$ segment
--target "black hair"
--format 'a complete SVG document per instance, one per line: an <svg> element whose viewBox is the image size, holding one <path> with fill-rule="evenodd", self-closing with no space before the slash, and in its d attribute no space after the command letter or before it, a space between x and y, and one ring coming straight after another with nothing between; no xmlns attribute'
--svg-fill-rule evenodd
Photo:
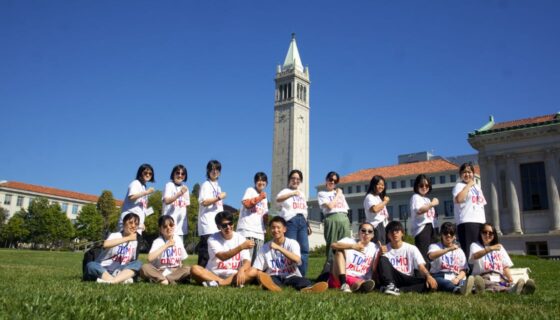
<svg viewBox="0 0 560 320"><path fill-rule="evenodd" d="M486 226L490 226L492 230L493 234L493 238L489 244L490 245L494 245L499 243L499 240L498 235L496 229L493 224L489 223L485 223L481 225L478 237L478 240L481 245L484 246L484 243L482 237L482 232L485 227Z"/></svg>
<svg viewBox="0 0 560 320"><path fill-rule="evenodd" d="M400 221L392 221L390 222L389 222L385 229L386 230L386 234L387 238L393 231L402 231L404 234L404 229Z"/></svg>
<svg viewBox="0 0 560 320"><path fill-rule="evenodd" d="M254 177L254 181L255 185L258 181L263 181L267 183L268 185L268 180L267 175L263 172L257 172Z"/></svg>
<svg viewBox="0 0 560 320"><path fill-rule="evenodd" d="M138 168L136 176L136 180L140 181L144 186L147 182L151 182L154 183L155 181L155 173L152 166L150 164L144 163ZM148 169L152 171L152 175L151 180L147 181L145 181L142 173L147 169Z"/></svg>
<svg viewBox="0 0 560 320"><path fill-rule="evenodd" d="M286 220L282 217L278 216L274 216L269 222L269 227L275 222L280 222L285 228L287 225Z"/></svg>
<svg viewBox="0 0 560 320"><path fill-rule="evenodd" d="M359 230L364 226L368 226L372 227L373 230L375 230L375 226L374 228L373 225L371 223L367 222L364 222L360 224L358 230Z"/></svg>
<svg viewBox="0 0 560 320"><path fill-rule="evenodd" d="M209 180L210 179L210 175L209 175L212 170L215 169L221 172L222 167L221 163L217 160L211 160L207 163L206 172L206 176Z"/></svg>
<svg viewBox="0 0 560 320"><path fill-rule="evenodd" d="M419 186L424 180L427 182L428 186L428 190L427 194L429 194L432 190L432 185L430 180L426 175L422 174L421 174L417 176L414 183L413 189L416 194L420 194L419 191Z"/></svg>
<svg viewBox="0 0 560 320"><path fill-rule="evenodd" d="M215 217L215 221L216 225L220 225L224 220L228 221L233 222L233 215L231 212L227 211L222 211L218 213L217 213Z"/></svg>
<svg viewBox="0 0 560 320"><path fill-rule="evenodd" d="M182 170L185 174L184 179L182 180L183 182L187 181L188 175L188 174L187 170L185 166L181 164L177 164L179 165L175 165L172 170L170 176L170 180L173 181L174 181L174 176L177 171Z"/></svg>
<svg viewBox="0 0 560 320"><path fill-rule="evenodd" d="M370 193L373 195L377 195L376 193L377 192L376 187L379 182L383 180L385 187L382 192L378 194L382 201L386 195L386 182L384 178L382 176L378 175L374 175L371 180L367 190L366 195Z"/></svg>
<svg viewBox="0 0 560 320"><path fill-rule="evenodd" d="M340 179L340 175L336 172L332 171L330 171L326 176L325 180L328 181L328 180L333 178L333 176L336 176L336 179L337 183L338 183Z"/></svg>
<svg viewBox="0 0 560 320"><path fill-rule="evenodd" d="M446 222L442 224L440 228L440 238L442 241L444 233L450 233L454 235L456 234L456 225L450 222Z"/></svg>
<svg viewBox="0 0 560 320"><path fill-rule="evenodd" d="M123 217L123 223L122 221L123 227L129 220L134 219L135 219L137 224L139 224L140 220L140 218L137 214L130 212Z"/></svg>
<svg viewBox="0 0 560 320"><path fill-rule="evenodd" d="M474 175L475 172L474 167L472 163L473 162L469 162L467 163L463 163L460 167L459 172L460 174L468 168L470 168Z"/></svg>
<svg viewBox="0 0 560 320"><path fill-rule="evenodd" d="M295 173L297 173L299 176L300 180L303 180L303 175L301 171L297 169L294 169L290 171L288 175L288 181L290 180L291 176Z"/></svg>
<svg viewBox="0 0 560 320"><path fill-rule="evenodd" d="M159 217L158 222L158 227L160 228L164 226L167 221L171 221L173 224L174 226L175 222L172 216L168 215L163 215Z"/></svg>

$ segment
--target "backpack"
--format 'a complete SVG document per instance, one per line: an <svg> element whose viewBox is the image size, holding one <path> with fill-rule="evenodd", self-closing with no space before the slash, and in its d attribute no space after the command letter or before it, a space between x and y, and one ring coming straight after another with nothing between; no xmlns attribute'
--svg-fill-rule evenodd
<svg viewBox="0 0 560 320"><path fill-rule="evenodd" d="M102 245L100 241L99 243L95 243L93 247L92 247L86 251L85 251L82 263L82 269L83 273L82 278L83 281L92 281L97 279L91 279L93 278L87 276L87 265L89 262L96 261L96 259L100 256L103 251Z"/></svg>

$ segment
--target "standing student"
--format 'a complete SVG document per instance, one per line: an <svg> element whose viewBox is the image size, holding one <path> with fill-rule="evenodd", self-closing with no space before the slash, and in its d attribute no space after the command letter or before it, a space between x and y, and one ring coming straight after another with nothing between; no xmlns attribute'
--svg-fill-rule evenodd
<svg viewBox="0 0 560 320"><path fill-rule="evenodd" d="M439 204L439 200L436 198L429 199L428 195L432 190L431 182L425 175L421 174L416 177L413 188L414 193L410 201L410 213L412 220L412 232L415 239L415 244L426 261L428 261L428 250L433 238L435 234L435 227L434 225L436 216L435 207Z"/></svg>
<svg viewBox="0 0 560 320"><path fill-rule="evenodd" d="M326 256L327 258L325 266L328 270L332 264L333 258L333 250L330 245L344 238L350 237L350 223L348 217L348 211L349 207L344 196L342 189L335 187L339 181L339 174L331 170L327 175L325 179L325 184L326 190L318 192L318 203L324 215L324 236L326 243Z"/></svg>
<svg viewBox="0 0 560 320"><path fill-rule="evenodd" d="M103 243L103 250L96 260L89 262L86 266L86 280L96 280L100 283L107 283L111 284L122 283L133 283L133 278L140 270L142 263L137 258L137 230L140 219L135 213L127 213L123 219L123 226L120 232L111 233Z"/></svg>
<svg viewBox="0 0 560 320"><path fill-rule="evenodd" d="M379 175L372 176L363 204L366 215L366 221L372 224L375 229L374 242L380 242L385 245L386 239L385 228L388 223L389 215L386 206L389 203L390 199L386 194L386 183L384 178Z"/></svg>
<svg viewBox="0 0 560 320"><path fill-rule="evenodd" d="M241 211L236 231L247 239L254 241L255 247L249 249L251 256L251 263L255 261L258 252L264 243L266 228L266 221L268 217L268 204L265 189L267 185L267 175L262 172L257 172L254 177L254 187L247 188L243 197Z"/></svg>
<svg viewBox="0 0 560 320"><path fill-rule="evenodd" d="M221 173L222 166L220 162L216 160L211 160L207 163L206 172L207 179L201 186L198 199L199 204L198 225L198 233L200 237L199 245L197 245L198 251L198 265L204 267L205 267L209 259L208 250L208 238L219 230L215 222L216 213L223 211L223 199L226 198L226 193L222 191L218 183L218 179Z"/></svg>
<svg viewBox="0 0 560 320"><path fill-rule="evenodd" d="M292 170L288 176L288 187L278 193L276 200L281 206L281 210L279 216L286 220L287 226L286 237L296 240L300 246L302 263L298 267L303 277L305 277L308 264L309 246L308 237L311 233L311 229L308 224L307 217L308 213L306 200L305 196L298 188L303 178L302 172L298 170Z"/></svg>
<svg viewBox="0 0 560 320"><path fill-rule="evenodd" d="M140 272L141 277L147 280L165 285L184 282L189 278L190 272L190 267L186 266L182 263L188 256L183 243L182 237L176 234L174 230L176 226L173 218L168 215L162 215L158 220L160 235L152 244L148 257L149 263L143 265Z"/></svg>
<svg viewBox="0 0 560 320"><path fill-rule="evenodd" d="M123 226L123 218L129 213L135 213L139 218L139 223L137 231L140 235L145 229L144 222L147 214L148 204L148 196L156 190L152 187L146 189L147 182L155 183L155 176L153 168L150 164L143 164L137 169L136 179L129 184L122 208L122 210L118 226L120 230Z"/></svg>
<svg viewBox="0 0 560 320"><path fill-rule="evenodd" d="M181 237L183 241L188 233L188 229L187 208L190 204L190 197L188 187L183 183L186 182L188 177L187 170L182 164L174 166L170 175L170 181L165 186L163 196L163 214L173 218L175 234Z"/></svg>
<svg viewBox="0 0 560 320"><path fill-rule="evenodd" d="M463 163L460 167L460 175L461 181L457 183L452 191L454 202L454 214L457 227L459 241L468 258L470 255L470 244L477 241L481 226L486 222L485 217L485 212L484 207L487 203L481 189L475 184L474 173L474 166L470 163Z"/></svg>

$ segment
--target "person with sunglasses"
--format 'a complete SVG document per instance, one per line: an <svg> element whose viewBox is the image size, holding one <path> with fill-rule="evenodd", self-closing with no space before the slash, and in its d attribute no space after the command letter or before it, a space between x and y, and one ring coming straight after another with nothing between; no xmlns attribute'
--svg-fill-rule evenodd
<svg viewBox="0 0 560 320"><path fill-rule="evenodd" d="M295 169L290 171L288 178L288 187L280 191L276 197L276 201L280 206L279 216L284 218L287 223L286 237L296 240L298 242L301 252L301 263L298 267L302 276L305 277L308 265L309 247L309 242L308 238L311 233L311 229L307 221L308 211L306 196L298 189L303 178L303 173L299 170Z"/></svg>
<svg viewBox="0 0 560 320"><path fill-rule="evenodd" d="M506 250L499 242L498 235L494 226L489 223L483 223L479 231L479 237L478 242L471 243L469 261L473 265L472 274L481 279L484 283L484 287L486 291L497 292L507 292L517 294L530 294L534 293L536 286L534 280L530 279L526 282L520 278L515 284L510 272L510 268L513 264Z"/></svg>
<svg viewBox="0 0 560 320"><path fill-rule="evenodd" d="M454 214L457 227L458 239L468 258L470 255L470 248L471 244L477 241L480 228L486 221L484 207L487 203L480 187L476 185L474 175L475 173L474 166L470 163L463 163L460 167L459 173L461 181L456 184L452 191L454 202Z"/></svg>
<svg viewBox="0 0 560 320"><path fill-rule="evenodd" d="M344 238L337 242L331 244L331 248L335 251L334 262L329 280L329 287L334 288L339 288L344 292L372 292L376 284L372 278L379 258L380 246L370 241L373 239L374 229L372 225L366 222L361 224L359 228L359 239Z"/></svg>
<svg viewBox="0 0 560 320"><path fill-rule="evenodd" d="M385 246L381 246L382 257L380 257L378 266L380 283L382 292L389 295L400 295L400 291L407 292L426 292L430 290L435 291L437 288L437 282L425 266L425 261L419 250L414 246L403 241L404 231L402 224L398 221L391 221L386 228L386 232L389 243Z"/></svg>
<svg viewBox="0 0 560 320"><path fill-rule="evenodd" d="M158 283L165 285L183 283L187 281L190 275L190 267L183 265L182 261L186 259L188 255L184 247L183 241L181 236L175 233L175 223L173 217L169 215L161 215L158 221L160 236L153 241L148 257L149 263L143 265L140 271L140 276L147 281Z"/></svg>
<svg viewBox="0 0 560 320"><path fill-rule="evenodd" d="M412 233L414 237L416 246L419 250L426 261L428 261L428 249L435 234L435 226L436 216L435 207L439 204L439 200L436 198L429 199L428 194L432 191L432 187L430 181L426 175L421 174L416 177L413 188L414 193L410 200L410 215L412 219Z"/></svg>
<svg viewBox="0 0 560 320"><path fill-rule="evenodd" d="M209 259L206 268L196 265L192 266L191 271L192 277L199 283L206 287L213 287L233 285L233 286L242 287L254 279L255 273L250 274L251 262L251 257L248 249L252 249L255 245L254 241L246 239L238 233L234 231L233 224L233 214L227 211L221 211L215 217L215 222L220 231L215 233L208 238L208 247Z"/></svg>
<svg viewBox="0 0 560 320"><path fill-rule="evenodd" d="M187 169L181 164L174 166L170 175L170 181L165 186L163 194L163 215L173 217L175 234L182 237L184 242L186 236L188 233L188 229L187 208L190 204L190 197L188 187L183 183L187 181L188 176Z"/></svg>
<svg viewBox="0 0 560 320"><path fill-rule="evenodd" d="M249 249L251 256L251 263L255 261L258 252L264 243L266 228L266 221L268 218L268 204L265 189L267 185L267 175L263 172L257 172L254 177L254 187L247 188L243 197L237 228L237 232L247 239L255 242L255 247Z"/></svg>
<svg viewBox="0 0 560 320"><path fill-rule="evenodd" d="M380 242L384 245L387 240L386 238L385 229L388 223L389 215L386 206L389 203L390 199L386 194L386 183L384 178L379 175L375 175L371 179L363 204L366 215L366 221L371 223L375 229L375 234L373 240L375 242Z"/></svg>
<svg viewBox="0 0 560 320"><path fill-rule="evenodd" d="M467 295L471 293L475 284L475 277L471 276L467 278L468 266L466 257L459 245L455 243L456 239L455 234L456 230L455 225L449 222L446 222L441 225L440 236L441 241L429 246L428 257L432 261L430 271L437 283L439 291L451 292L456 294ZM477 293L484 289L484 284L477 278L476 283Z"/></svg>
<svg viewBox="0 0 560 320"><path fill-rule="evenodd" d="M326 243L326 254L327 258L323 272L327 272L331 269L333 258L333 250L331 247L332 244L344 238L351 237L350 224L348 216L348 211L349 207L341 188L336 188L336 186L339 181L339 174L331 170L326 176L325 181L325 186L326 190L318 192L318 203L324 216L324 236Z"/></svg>
<svg viewBox="0 0 560 320"><path fill-rule="evenodd" d="M129 213L135 213L139 218L139 225L136 231L141 235L145 228L144 222L146 217L148 214L148 196L156 190L152 187L146 189L147 182L155 183L155 176L153 168L150 164L143 164L137 169L136 179L129 184L122 208L122 210L118 225L119 229L123 227L123 218Z"/></svg>

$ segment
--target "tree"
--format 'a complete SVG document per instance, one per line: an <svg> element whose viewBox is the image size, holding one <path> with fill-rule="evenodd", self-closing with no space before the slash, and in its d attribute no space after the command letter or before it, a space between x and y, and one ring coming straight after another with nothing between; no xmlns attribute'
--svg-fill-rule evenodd
<svg viewBox="0 0 560 320"><path fill-rule="evenodd" d="M148 206L153 208L154 213L146 218L144 223L146 229L143 233L144 238L150 243L159 236L158 220L162 213L162 191L157 190L151 194L148 198Z"/></svg>
<svg viewBox="0 0 560 320"><path fill-rule="evenodd" d="M200 190L200 186L199 183L195 183L195 185L193 186L191 194L195 196L197 198L198 198Z"/></svg>
<svg viewBox="0 0 560 320"><path fill-rule="evenodd" d="M111 191L107 190L104 190L98 199L97 205L97 209L98 213L102 216L103 220L103 232L106 233L112 230L116 230L120 213L116 206L115 200Z"/></svg>
<svg viewBox="0 0 560 320"><path fill-rule="evenodd" d="M25 221L20 211L11 217L6 225L2 229L1 235L2 239L5 243L5 246L8 247L16 246L17 248L17 243L23 241L29 234L29 230L25 226Z"/></svg>
<svg viewBox="0 0 560 320"><path fill-rule="evenodd" d="M190 244L194 244L198 243L199 238L198 237L197 227L198 223L198 214L199 208L198 197L191 193L190 198L190 204L187 208L188 229L187 242Z"/></svg>
<svg viewBox="0 0 560 320"><path fill-rule="evenodd" d="M38 244L48 246L60 246L65 242L74 237L75 231L72 224L60 207L58 203L50 204L46 198L37 198L29 206L27 211L21 210L24 221L25 228L30 231L26 240L34 244L34 248Z"/></svg>
<svg viewBox="0 0 560 320"><path fill-rule="evenodd" d="M104 239L104 220L101 214L97 210L96 205L92 204L86 204L82 209L79 214L77 218L76 225L77 236L81 239L86 239L90 241L95 241Z"/></svg>
<svg viewBox="0 0 560 320"><path fill-rule="evenodd" d="M0 206L0 230L4 224L8 221L9 215L9 211Z"/></svg>

